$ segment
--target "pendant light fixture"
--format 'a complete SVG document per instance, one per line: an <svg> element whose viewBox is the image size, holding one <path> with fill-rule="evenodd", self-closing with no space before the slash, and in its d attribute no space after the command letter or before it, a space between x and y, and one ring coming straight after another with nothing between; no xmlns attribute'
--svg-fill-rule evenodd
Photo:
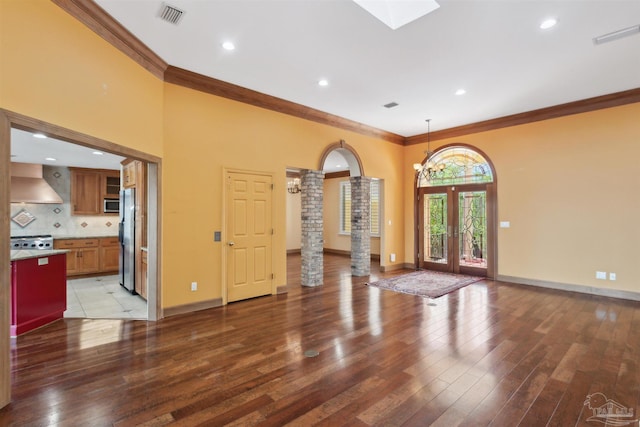
<svg viewBox="0 0 640 427"><path fill-rule="evenodd" d="M427 125L427 151L425 152L426 156L426 162L424 165L420 163L415 163L413 166L416 171L418 175L418 180L425 179L429 181L443 176L443 172L445 168L445 164L439 164L435 163L431 160L433 153L430 148L430 123L431 119L426 119Z"/></svg>

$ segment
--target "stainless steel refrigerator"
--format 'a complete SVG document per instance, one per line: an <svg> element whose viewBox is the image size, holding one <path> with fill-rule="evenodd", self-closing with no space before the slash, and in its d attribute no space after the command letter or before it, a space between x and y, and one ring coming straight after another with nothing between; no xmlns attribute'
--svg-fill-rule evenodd
<svg viewBox="0 0 640 427"><path fill-rule="evenodd" d="M119 230L120 253L119 262L120 285L132 293L136 294L135 287L135 189L131 188L120 191L120 202L119 211L120 215Z"/></svg>

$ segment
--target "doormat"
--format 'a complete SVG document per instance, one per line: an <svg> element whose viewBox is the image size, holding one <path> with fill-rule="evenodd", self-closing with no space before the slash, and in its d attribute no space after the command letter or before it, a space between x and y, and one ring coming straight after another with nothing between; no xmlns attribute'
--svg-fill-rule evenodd
<svg viewBox="0 0 640 427"><path fill-rule="evenodd" d="M367 283L367 285L397 292L431 298L436 298L471 284L486 279L481 277L422 270L385 279L375 282Z"/></svg>

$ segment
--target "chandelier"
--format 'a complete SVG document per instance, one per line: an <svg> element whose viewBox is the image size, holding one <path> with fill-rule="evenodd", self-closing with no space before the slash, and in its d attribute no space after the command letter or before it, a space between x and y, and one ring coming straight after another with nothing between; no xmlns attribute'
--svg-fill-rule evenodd
<svg viewBox="0 0 640 427"><path fill-rule="evenodd" d="M430 119L426 119L428 129L427 132L427 142L428 144L426 153L426 162L424 165L420 163L414 163L413 166L416 172L419 182L421 179L425 179L428 181L435 179L442 178L444 175L445 164L441 163L440 164L436 163L431 160L433 153L430 148Z"/></svg>
<svg viewBox="0 0 640 427"><path fill-rule="evenodd" d="M301 192L301 186L300 179L295 177L292 181L288 181L287 185L287 189L289 193L296 194Z"/></svg>

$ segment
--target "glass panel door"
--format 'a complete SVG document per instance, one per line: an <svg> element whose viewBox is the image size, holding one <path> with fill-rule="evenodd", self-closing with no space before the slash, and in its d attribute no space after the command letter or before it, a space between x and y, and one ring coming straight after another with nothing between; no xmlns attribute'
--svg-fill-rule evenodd
<svg viewBox="0 0 640 427"><path fill-rule="evenodd" d="M488 235L487 204L487 192L484 185L477 185L456 186L420 189L419 198L419 242L418 250L420 266L425 269L482 276L486 276L490 251L487 243L491 239Z"/></svg>
<svg viewBox="0 0 640 427"><path fill-rule="evenodd" d="M458 193L457 214L458 223L456 229L458 237L458 246L456 262L462 270L469 268L486 270L487 266L487 214L486 191L462 191ZM483 274L479 271L473 274Z"/></svg>
<svg viewBox="0 0 640 427"><path fill-rule="evenodd" d="M422 246L420 250L422 262L426 268L443 271L447 271L451 268L450 261L450 209L449 204L451 200L447 193L426 193L423 198L421 221Z"/></svg>

